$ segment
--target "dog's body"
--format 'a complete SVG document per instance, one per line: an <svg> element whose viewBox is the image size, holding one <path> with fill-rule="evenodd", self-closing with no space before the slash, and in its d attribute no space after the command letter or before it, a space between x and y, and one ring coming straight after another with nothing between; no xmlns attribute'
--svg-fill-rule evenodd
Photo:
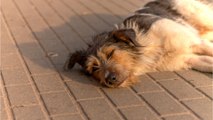
<svg viewBox="0 0 213 120"><path fill-rule="evenodd" d="M72 68L77 61L87 72L104 84L109 87L113 87L126 86L130 85L136 81L136 76L149 72L160 71L170 71L193 68L205 72L212 72L213 66L213 44L209 41L213 40L213 10L210 5L205 4L197 0L157 0L148 3L141 9L135 12L135 14L125 19L122 24L118 25L117 29L109 32L105 32L96 36L90 47L85 51L78 51L72 54L65 66L66 70Z"/></svg>

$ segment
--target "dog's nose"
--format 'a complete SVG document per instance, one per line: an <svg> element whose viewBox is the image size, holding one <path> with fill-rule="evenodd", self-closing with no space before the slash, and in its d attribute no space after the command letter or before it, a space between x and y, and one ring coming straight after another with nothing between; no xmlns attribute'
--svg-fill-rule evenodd
<svg viewBox="0 0 213 120"><path fill-rule="evenodd" d="M105 76L106 81L108 81L110 83L115 83L117 81L116 76L116 74L115 73L107 72L106 71Z"/></svg>

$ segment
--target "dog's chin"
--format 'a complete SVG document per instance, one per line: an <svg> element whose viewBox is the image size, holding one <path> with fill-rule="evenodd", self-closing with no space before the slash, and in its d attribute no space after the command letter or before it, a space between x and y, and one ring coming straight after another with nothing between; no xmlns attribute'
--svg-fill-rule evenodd
<svg viewBox="0 0 213 120"><path fill-rule="evenodd" d="M132 84L129 84L128 80L124 81L117 87L123 88L121 87L127 87L131 85Z"/></svg>
<svg viewBox="0 0 213 120"><path fill-rule="evenodd" d="M121 80L120 81L113 84L112 84L108 82L104 82L104 84L106 87L113 88L119 88L126 87L130 86L138 81L137 77L133 75L129 75L129 76Z"/></svg>
<svg viewBox="0 0 213 120"><path fill-rule="evenodd" d="M129 78L125 80L120 84L119 85L118 87L128 87L138 82L138 76L132 75L130 76L129 77Z"/></svg>
<svg viewBox="0 0 213 120"><path fill-rule="evenodd" d="M105 82L104 85L107 87L112 88L116 88L120 87L120 85L124 83L126 80L121 80L123 81L117 82L113 84L109 82Z"/></svg>

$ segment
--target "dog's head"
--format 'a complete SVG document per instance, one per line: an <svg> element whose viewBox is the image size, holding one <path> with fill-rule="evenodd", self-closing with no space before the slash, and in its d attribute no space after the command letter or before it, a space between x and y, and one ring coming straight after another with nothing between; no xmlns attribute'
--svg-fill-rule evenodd
<svg viewBox="0 0 213 120"><path fill-rule="evenodd" d="M81 65L85 71L91 75L96 79L100 81L100 83L107 86L108 87L124 87L130 85L135 82L136 82L136 78L133 73L134 73L134 67L139 55L137 54L140 54L138 49L140 46L138 42L136 40L136 35L133 29L124 29L122 30L118 30L101 34L97 35L94 39L93 42L94 42L87 50L83 51L78 51L74 53L72 53L68 61L65 66L65 68L69 69L73 67L75 63L77 63Z"/></svg>

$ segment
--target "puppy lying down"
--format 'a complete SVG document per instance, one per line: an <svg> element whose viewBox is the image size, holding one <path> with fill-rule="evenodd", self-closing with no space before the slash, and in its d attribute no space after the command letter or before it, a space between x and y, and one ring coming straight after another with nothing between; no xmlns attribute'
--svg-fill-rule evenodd
<svg viewBox="0 0 213 120"><path fill-rule="evenodd" d="M86 50L82 50L71 53L67 61L64 66L66 70L71 69L74 65L76 63L80 64L85 71L96 79L102 84L108 87L125 87L137 82L137 76L148 72L163 71L172 71L186 69L195 69L204 72L213 72L213 43L209 42L213 39L213 10L211 6L198 0L157 0L148 3L142 8L137 11L131 16L127 18L113 30L108 32L104 32L94 37L93 41Z"/></svg>

